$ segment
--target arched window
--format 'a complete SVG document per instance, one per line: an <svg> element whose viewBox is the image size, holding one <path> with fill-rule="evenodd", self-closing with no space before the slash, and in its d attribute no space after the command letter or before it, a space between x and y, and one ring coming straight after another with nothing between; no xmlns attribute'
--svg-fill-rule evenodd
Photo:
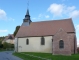
<svg viewBox="0 0 79 60"><path fill-rule="evenodd" d="M29 43L29 39L26 39L26 43L28 46Z"/></svg>
<svg viewBox="0 0 79 60"><path fill-rule="evenodd" d="M41 45L45 45L45 41L44 37L41 37Z"/></svg>
<svg viewBox="0 0 79 60"><path fill-rule="evenodd" d="M61 40L59 42L59 48L64 48L64 42L65 41Z"/></svg>

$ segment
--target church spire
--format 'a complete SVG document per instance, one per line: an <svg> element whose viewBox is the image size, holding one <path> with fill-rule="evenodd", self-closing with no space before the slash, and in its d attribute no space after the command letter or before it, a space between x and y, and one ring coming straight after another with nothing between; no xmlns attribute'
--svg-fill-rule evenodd
<svg viewBox="0 0 79 60"><path fill-rule="evenodd" d="M30 18L29 10L28 8L26 13L25 18L29 18L28 17Z"/></svg>
<svg viewBox="0 0 79 60"><path fill-rule="evenodd" d="M28 0L27 5L27 10L26 15L29 15L29 0Z"/></svg>
<svg viewBox="0 0 79 60"><path fill-rule="evenodd" d="M23 22L22 26L29 26L32 21L31 22L29 11L28 7L29 5L29 0L27 4L28 6L27 5L27 10L24 20L23 18Z"/></svg>
<svg viewBox="0 0 79 60"><path fill-rule="evenodd" d="M26 15L29 15L29 9L27 9Z"/></svg>
<svg viewBox="0 0 79 60"><path fill-rule="evenodd" d="M29 0L28 0L27 5L27 10L26 15L29 15Z"/></svg>
<svg viewBox="0 0 79 60"><path fill-rule="evenodd" d="M28 0L27 5L27 11L25 17L26 19L30 20L29 8L29 0Z"/></svg>

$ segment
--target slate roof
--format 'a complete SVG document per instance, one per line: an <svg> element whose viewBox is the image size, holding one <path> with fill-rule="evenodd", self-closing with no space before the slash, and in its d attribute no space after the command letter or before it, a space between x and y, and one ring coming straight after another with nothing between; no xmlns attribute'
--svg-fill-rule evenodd
<svg viewBox="0 0 79 60"><path fill-rule="evenodd" d="M53 35L61 28L65 30L67 32L75 32L75 29L71 18L68 18L68 19L54 20L49 21L35 22L30 22L32 23L28 26L21 26L17 34L16 33L16 37L25 37L30 36L28 37L33 36L46 36Z"/></svg>

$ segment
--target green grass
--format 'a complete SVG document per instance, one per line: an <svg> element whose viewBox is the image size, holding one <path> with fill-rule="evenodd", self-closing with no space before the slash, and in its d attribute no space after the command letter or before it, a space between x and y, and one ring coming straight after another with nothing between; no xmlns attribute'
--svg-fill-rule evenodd
<svg viewBox="0 0 79 60"><path fill-rule="evenodd" d="M67 56L57 55L53 55L49 53L35 53L23 52L25 53L23 54L17 53L13 53L13 55L17 56L23 59L24 60L43 60L41 59L30 56L24 55L24 54L28 54L40 57L49 59L54 60L79 60L79 54L75 54L71 56Z"/></svg>
<svg viewBox="0 0 79 60"><path fill-rule="evenodd" d="M23 59L24 60L41 60L41 59L29 56L27 56L23 54L18 53L14 53L12 54Z"/></svg>

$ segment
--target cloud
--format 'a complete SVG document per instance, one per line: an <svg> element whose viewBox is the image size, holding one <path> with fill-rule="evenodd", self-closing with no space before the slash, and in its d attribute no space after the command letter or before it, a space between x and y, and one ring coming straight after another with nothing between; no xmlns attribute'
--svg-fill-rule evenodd
<svg viewBox="0 0 79 60"><path fill-rule="evenodd" d="M73 12L71 11L75 10L76 7L74 6L69 6L68 8L67 6L67 11L69 12Z"/></svg>
<svg viewBox="0 0 79 60"><path fill-rule="evenodd" d="M0 30L0 33L4 33L9 31L8 30Z"/></svg>
<svg viewBox="0 0 79 60"><path fill-rule="evenodd" d="M0 9L0 19L5 20L7 18L6 13L4 10Z"/></svg>
<svg viewBox="0 0 79 60"><path fill-rule="evenodd" d="M79 17L79 10L74 10L74 11L70 13L70 17L76 18Z"/></svg>
<svg viewBox="0 0 79 60"><path fill-rule="evenodd" d="M37 18L33 18L31 19L35 19Z"/></svg>
<svg viewBox="0 0 79 60"><path fill-rule="evenodd" d="M39 19L44 17L44 14L42 13L40 13L36 19Z"/></svg>
<svg viewBox="0 0 79 60"><path fill-rule="evenodd" d="M75 6L67 6L63 4L58 4L54 3L50 5L47 10L49 12L52 14L54 15L52 16L56 16L54 17L61 16L59 17L66 15L64 16L68 16L72 18L78 18L79 16L79 11L78 9L77 11Z"/></svg>
<svg viewBox="0 0 79 60"><path fill-rule="evenodd" d="M77 47L79 47L79 43L78 42Z"/></svg>
<svg viewBox="0 0 79 60"><path fill-rule="evenodd" d="M39 14L38 16L40 19L43 15L44 14Z"/></svg>
<svg viewBox="0 0 79 60"><path fill-rule="evenodd" d="M38 19L43 18L49 18L51 16L41 13L43 14L39 14L38 17Z"/></svg>
<svg viewBox="0 0 79 60"><path fill-rule="evenodd" d="M79 31L79 25L76 25L76 30Z"/></svg>
<svg viewBox="0 0 79 60"><path fill-rule="evenodd" d="M48 9L48 11L55 15L56 16L58 16L62 14L64 6L63 4L58 4L54 3L53 5L52 3Z"/></svg>
<svg viewBox="0 0 79 60"><path fill-rule="evenodd" d="M49 18L50 16L49 15L45 15L45 18Z"/></svg>
<svg viewBox="0 0 79 60"><path fill-rule="evenodd" d="M14 21L14 19L10 17L8 17L5 11L1 9L0 10L0 20L10 21Z"/></svg>
<svg viewBox="0 0 79 60"><path fill-rule="evenodd" d="M8 17L8 21L14 21L16 19L14 19L10 17L9 19Z"/></svg>
<svg viewBox="0 0 79 60"><path fill-rule="evenodd" d="M51 16L41 13L36 17L32 18L34 20L42 18L46 18L46 19L50 17Z"/></svg>
<svg viewBox="0 0 79 60"><path fill-rule="evenodd" d="M77 39L77 47L79 47L79 39Z"/></svg>

